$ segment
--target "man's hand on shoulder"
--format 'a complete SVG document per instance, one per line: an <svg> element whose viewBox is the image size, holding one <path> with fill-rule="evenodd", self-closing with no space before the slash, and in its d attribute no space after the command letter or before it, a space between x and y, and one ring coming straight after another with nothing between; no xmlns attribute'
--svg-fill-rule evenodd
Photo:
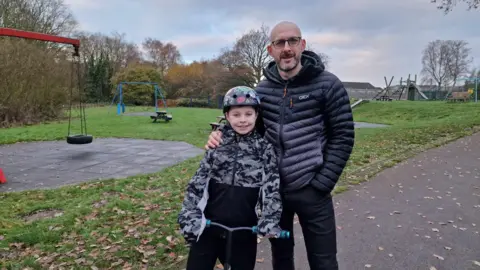
<svg viewBox="0 0 480 270"><path fill-rule="evenodd" d="M213 149L219 146L222 142L222 132L220 131L213 131L209 136L209 138L207 144L206 143L205 148L206 150Z"/></svg>

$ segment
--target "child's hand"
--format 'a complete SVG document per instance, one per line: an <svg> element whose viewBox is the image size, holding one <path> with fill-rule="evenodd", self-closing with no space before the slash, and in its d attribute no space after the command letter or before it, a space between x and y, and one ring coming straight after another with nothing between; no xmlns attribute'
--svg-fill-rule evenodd
<svg viewBox="0 0 480 270"><path fill-rule="evenodd" d="M207 150L216 148L216 147L220 146L220 145L222 141L222 132L220 131L213 131L209 136L209 138L207 144L205 145L205 149Z"/></svg>
<svg viewBox="0 0 480 270"><path fill-rule="evenodd" d="M279 238L281 234L282 230L279 225L275 225L272 223L268 223L264 221L260 221L257 228L258 228L258 234L264 237L269 238Z"/></svg>

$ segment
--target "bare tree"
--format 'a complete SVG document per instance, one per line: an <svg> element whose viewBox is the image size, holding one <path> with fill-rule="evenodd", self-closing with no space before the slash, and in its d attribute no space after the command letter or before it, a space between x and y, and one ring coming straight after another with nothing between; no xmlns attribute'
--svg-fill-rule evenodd
<svg viewBox="0 0 480 270"><path fill-rule="evenodd" d="M455 6L460 2L467 4L468 8L468 10L477 9L480 5L480 0L431 0L431 3L433 3L437 4L437 8L444 11L445 15L446 14L453 10L454 6Z"/></svg>
<svg viewBox="0 0 480 270"><path fill-rule="evenodd" d="M65 4L63 0L0 0L0 27L6 27L55 35L71 35L73 30L75 30L78 25L71 12Z"/></svg>
<svg viewBox="0 0 480 270"><path fill-rule="evenodd" d="M247 86L254 87L256 82L258 82L252 73L251 68L248 64L245 63L242 57L238 51L231 50L227 48L223 48L220 56L213 61L218 62L223 68L222 73L221 80L223 89L226 91L229 88L238 85L243 85Z"/></svg>
<svg viewBox="0 0 480 270"><path fill-rule="evenodd" d="M150 38L146 38L142 45L144 49L147 53L148 58L152 61L155 67L159 70L162 75L165 75L169 68L173 67L172 66L181 62L181 55L179 51L176 46L172 43L164 43L159 40L154 39Z"/></svg>
<svg viewBox="0 0 480 270"><path fill-rule="evenodd" d="M127 42L125 39L125 34L113 33L110 37L101 33L93 33L79 32L77 36L81 41L82 46L81 53L83 62L85 63L91 59L97 59L102 55L107 56L112 63L114 72L116 72L123 68L127 67L131 63L137 63L142 61L141 54L136 44Z"/></svg>
<svg viewBox="0 0 480 270"><path fill-rule="evenodd" d="M468 43L462 40L449 40L445 42L448 46L449 51L448 56L448 71L450 80L453 82L453 86L455 86L459 77L463 75L467 75L470 71L470 66L473 60L470 56L471 49L467 47Z"/></svg>
<svg viewBox="0 0 480 270"><path fill-rule="evenodd" d="M221 49L221 52L217 59L224 67L230 70L231 70L239 66L243 65L243 61L238 51L230 50L230 49L226 47Z"/></svg>
<svg viewBox="0 0 480 270"><path fill-rule="evenodd" d="M134 64L136 64L142 62L143 58L142 59L142 54L139 49L137 44L131 43L127 43L125 49L125 54L124 65L125 67L133 63Z"/></svg>
<svg viewBox="0 0 480 270"><path fill-rule="evenodd" d="M262 77L263 68L266 67L271 58L267 51L267 46L270 42L269 35L269 28L263 24L259 29L256 30L252 29L237 40L233 48L234 54L239 57L240 61L251 69L252 76L258 84Z"/></svg>
<svg viewBox="0 0 480 270"><path fill-rule="evenodd" d="M449 56L450 50L448 44L440 40L436 40L428 43L427 47L423 50L422 65L423 63L422 73L426 79L433 79L436 83L439 89L448 82L449 78Z"/></svg>
<svg viewBox="0 0 480 270"><path fill-rule="evenodd" d="M307 45L306 51L307 50L308 50L316 53L320 58L325 67L325 69L328 69L331 61L330 55L329 57L326 53L323 53L314 48L310 45Z"/></svg>

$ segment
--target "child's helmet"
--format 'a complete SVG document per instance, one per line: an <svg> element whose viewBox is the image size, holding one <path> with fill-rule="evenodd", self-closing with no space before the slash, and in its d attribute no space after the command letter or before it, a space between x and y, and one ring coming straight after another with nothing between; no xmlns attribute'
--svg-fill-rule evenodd
<svg viewBox="0 0 480 270"><path fill-rule="evenodd" d="M227 112L231 106L251 106L256 107L260 105L260 99L256 92L252 88L245 86L238 86L232 88L228 90L224 97L223 106L223 113Z"/></svg>

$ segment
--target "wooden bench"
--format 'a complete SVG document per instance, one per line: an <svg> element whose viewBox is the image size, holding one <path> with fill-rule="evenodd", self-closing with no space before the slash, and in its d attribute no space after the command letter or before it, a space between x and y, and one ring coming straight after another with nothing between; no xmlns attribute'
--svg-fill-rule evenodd
<svg viewBox="0 0 480 270"><path fill-rule="evenodd" d="M221 115L222 116L217 116L218 122L213 122L209 123L211 126L212 131L216 130L220 126L224 124L222 122L226 121L226 120L225 116Z"/></svg>
<svg viewBox="0 0 480 270"><path fill-rule="evenodd" d="M470 100L470 93L466 92L452 92L450 97L448 97L448 101L456 102L457 101L461 101L466 102L469 98Z"/></svg>
<svg viewBox="0 0 480 270"><path fill-rule="evenodd" d="M158 119L162 119L168 122L173 119L172 115L167 113L166 111L159 111L155 113L157 114L155 115L151 115L150 117L153 121L154 124Z"/></svg>

